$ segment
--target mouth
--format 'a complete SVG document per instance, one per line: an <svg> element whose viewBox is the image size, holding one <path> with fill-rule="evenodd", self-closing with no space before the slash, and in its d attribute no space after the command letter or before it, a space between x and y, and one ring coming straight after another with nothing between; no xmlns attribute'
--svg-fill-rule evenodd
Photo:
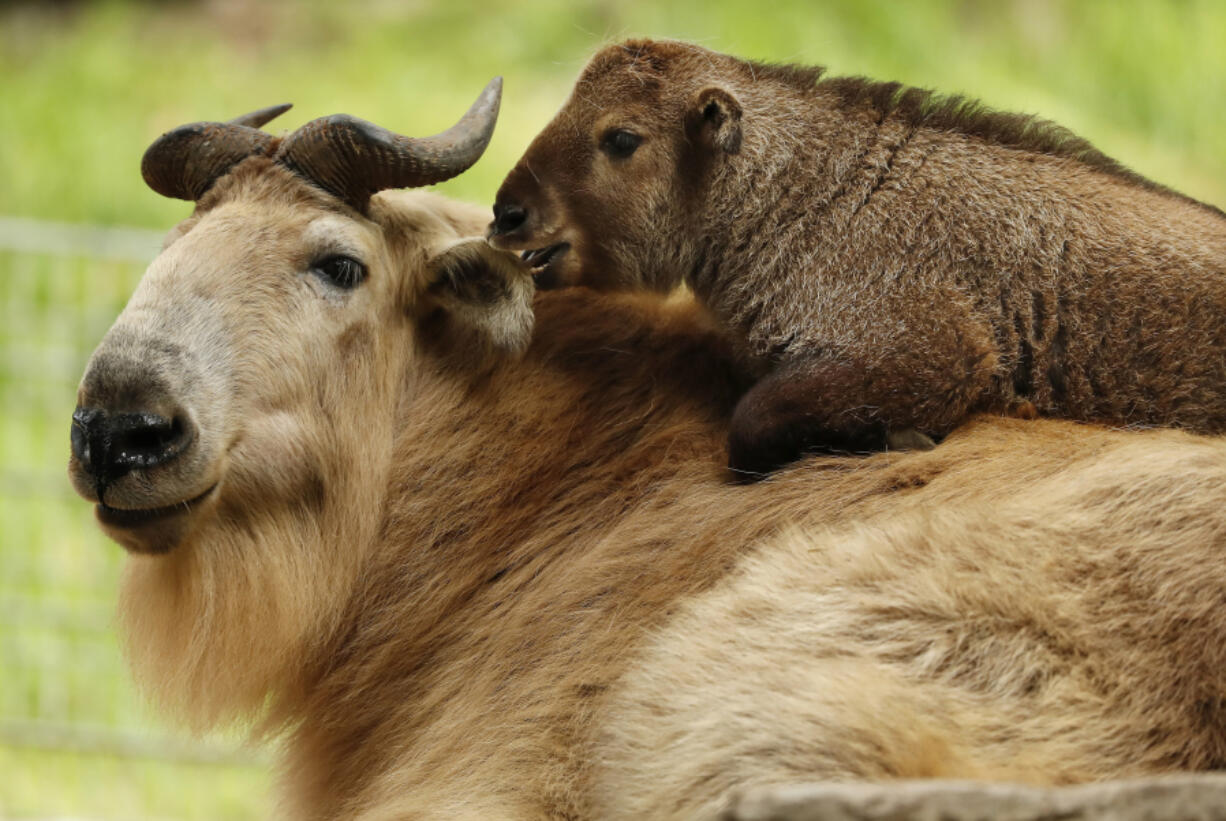
<svg viewBox="0 0 1226 821"><path fill-rule="evenodd" d="M570 243L563 242L540 248L526 250L521 253L521 259L531 268L533 277L538 287L548 287L553 281L551 265L570 249Z"/></svg>
<svg viewBox="0 0 1226 821"><path fill-rule="evenodd" d="M193 506L197 505L207 499L217 488L216 483L198 496L169 505L155 508L135 509L114 508L102 503L96 504L96 516L102 524L119 529L133 529L164 521L174 517L190 513Z"/></svg>

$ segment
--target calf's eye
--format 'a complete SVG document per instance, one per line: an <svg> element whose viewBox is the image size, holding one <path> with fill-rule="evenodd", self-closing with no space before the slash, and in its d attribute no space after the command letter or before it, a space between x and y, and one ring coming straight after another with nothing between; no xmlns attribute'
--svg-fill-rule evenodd
<svg viewBox="0 0 1226 821"><path fill-rule="evenodd" d="M351 257L343 255L331 255L320 259L311 264L311 270L318 275L337 287L344 289L351 289L356 287L366 278L367 270L363 263Z"/></svg>
<svg viewBox="0 0 1226 821"><path fill-rule="evenodd" d="M642 142L642 138L638 135L623 129L615 129L608 132L602 137L600 145L602 151L616 159L623 159L632 155Z"/></svg>

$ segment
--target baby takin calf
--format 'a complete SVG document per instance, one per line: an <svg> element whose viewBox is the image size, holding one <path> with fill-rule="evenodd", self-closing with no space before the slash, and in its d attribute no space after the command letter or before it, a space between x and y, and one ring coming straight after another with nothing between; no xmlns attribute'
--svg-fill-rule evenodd
<svg viewBox="0 0 1226 821"><path fill-rule="evenodd" d="M811 447L839 450L877 449L892 432L916 431L941 438L974 411L1032 413L1119 425L1170 425L1213 434L1226 428L1226 214L1140 177L1059 126L1027 116L994 112L968 100L860 78L825 77L821 68L763 65L678 42L633 41L603 49L585 68L569 100L512 171L497 194L490 239L498 248L522 250L537 270L538 284L667 290L685 282L742 344L759 379L737 407L730 435L730 466L751 476L774 469Z"/></svg>

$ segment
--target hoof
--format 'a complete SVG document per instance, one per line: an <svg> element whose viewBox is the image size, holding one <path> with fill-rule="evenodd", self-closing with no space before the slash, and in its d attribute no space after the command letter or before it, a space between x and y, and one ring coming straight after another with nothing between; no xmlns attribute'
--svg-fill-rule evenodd
<svg viewBox="0 0 1226 821"><path fill-rule="evenodd" d="M887 450L913 450L922 451L931 450L936 447L936 442L929 436L914 428L908 428L900 430L891 431L886 434L885 444Z"/></svg>

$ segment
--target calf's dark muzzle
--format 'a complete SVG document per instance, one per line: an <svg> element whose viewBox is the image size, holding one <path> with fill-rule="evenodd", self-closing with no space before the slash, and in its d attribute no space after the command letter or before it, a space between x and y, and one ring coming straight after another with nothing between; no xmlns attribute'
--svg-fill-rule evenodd
<svg viewBox="0 0 1226 821"><path fill-rule="evenodd" d="M511 234L522 226L528 218L528 212L525 207L515 202L501 201L495 203L493 209L495 218L489 229L489 236L503 236Z"/></svg>

